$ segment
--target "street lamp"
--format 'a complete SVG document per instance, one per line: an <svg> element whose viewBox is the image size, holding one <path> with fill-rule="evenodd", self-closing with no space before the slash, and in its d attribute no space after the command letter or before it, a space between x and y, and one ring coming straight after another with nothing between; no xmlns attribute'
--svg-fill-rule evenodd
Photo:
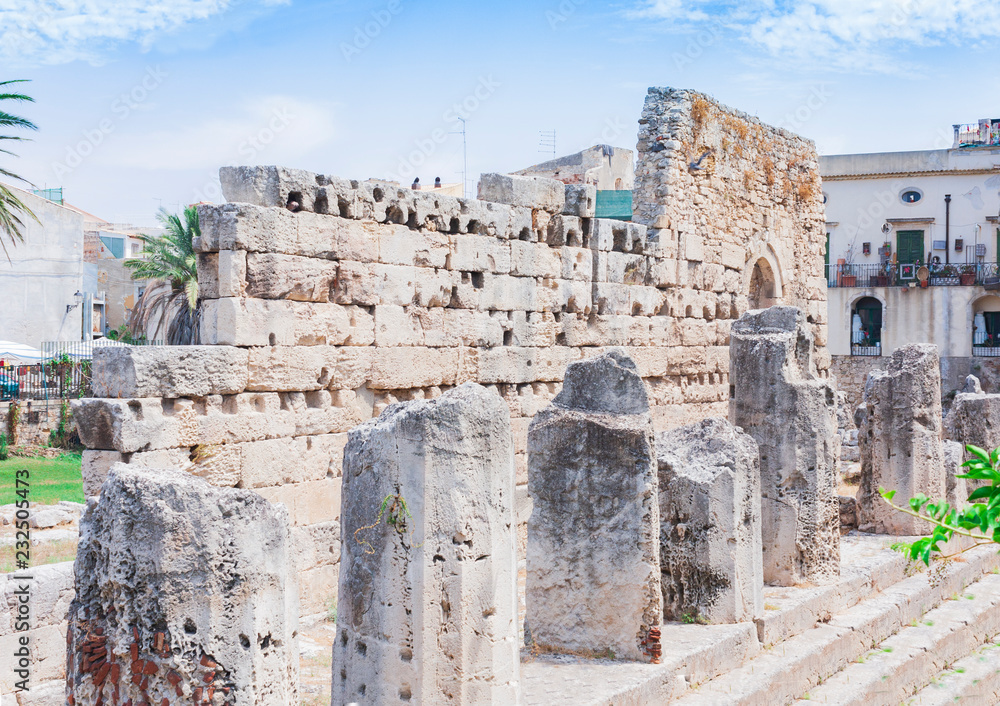
<svg viewBox="0 0 1000 706"><path fill-rule="evenodd" d="M75 303L66 305L66 314L70 313L73 309L79 306L83 300L84 296L81 291L77 290L74 295Z"/></svg>

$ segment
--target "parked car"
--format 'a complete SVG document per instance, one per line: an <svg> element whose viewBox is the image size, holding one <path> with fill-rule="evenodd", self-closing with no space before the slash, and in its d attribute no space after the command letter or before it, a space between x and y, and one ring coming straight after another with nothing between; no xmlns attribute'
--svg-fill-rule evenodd
<svg viewBox="0 0 1000 706"><path fill-rule="evenodd" d="M4 374L0 374L0 400L17 399L19 395L19 384L15 379L8 375Z"/></svg>

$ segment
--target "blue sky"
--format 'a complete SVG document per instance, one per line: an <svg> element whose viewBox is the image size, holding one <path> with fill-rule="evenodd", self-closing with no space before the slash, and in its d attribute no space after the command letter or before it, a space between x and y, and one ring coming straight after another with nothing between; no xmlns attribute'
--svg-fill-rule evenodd
<svg viewBox="0 0 1000 706"><path fill-rule="evenodd" d="M556 129L558 153L565 154L602 142L635 149L637 121L648 85L701 89L730 105L814 139L823 154L950 147L951 124L1000 115L1000 71L996 70L1000 32L1000 0L834 0L717 2L712 0L575 0L484 2L399 0L313 2L301 0L0 0L0 77L32 79L26 88L38 101L17 111L39 124L34 141L17 145L19 157L2 163L40 186L64 187L67 201L112 221L151 224L159 204L171 209L198 200L219 201L217 167L229 164L283 164L341 176L460 181L462 166L461 116L467 118L470 182L486 171L510 171L546 159L539 146L539 131Z"/></svg>

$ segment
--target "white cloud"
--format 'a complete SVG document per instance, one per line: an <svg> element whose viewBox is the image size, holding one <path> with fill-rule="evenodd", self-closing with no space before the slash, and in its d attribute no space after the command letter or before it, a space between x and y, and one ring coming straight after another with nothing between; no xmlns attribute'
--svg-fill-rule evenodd
<svg viewBox="0 0 1000 706"><path fill-rule="evenodd" d="M158 37L194 22L204 21L217 16L238 5L245 4L244 0L0 0L0 57L5 63L24 66L43 64L60 64L78 60L100 64L108 48L122 42L134 42L147 49ZM245 0L253 4L267 6L285 4L290 0Z"/></svg>
<svg viewBox="0 0 1000 706"><path fill-rule="evenodd" d="M156 170L215 169L224 165L276 163L295 164L335 137L335 125L331 107L286 96L266 96L248 101L241 109L231 110L228 115L172 129L119 134L94 156L97 161L110 166Z"/></svg>
<svg viewBox="0 0 1000 706"><path fill-rule="evenodd" d="M834 68L863 69L892 72L901 68L895 57L900 49L946 44L967 45L1000 37L1000 9L997 0L761 0L719 2L710 0L646 0L632 12L631 16L671 20L674 24L712 18L774 56L810 63L821 62Z"/></svg>

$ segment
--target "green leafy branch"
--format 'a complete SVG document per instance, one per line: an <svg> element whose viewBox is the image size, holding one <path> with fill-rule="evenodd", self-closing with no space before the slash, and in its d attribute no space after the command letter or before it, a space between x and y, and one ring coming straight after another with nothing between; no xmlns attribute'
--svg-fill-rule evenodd
<svg viewBox="0 0 1000 706"><path fill-rule="evenodd" d="M933 554L948 558L985 544L1000 544L1000 448L988 452L974 445L967 445L966 450L972 457L962 465L968 470L955 478L983 481L989 483L972 491L968 498L971 505L965 508L957 508L944 501L935 501L921 493L909 500L908 508L892 502L897 491L880 488L879 493L885 502L897 510L933 525L932 533L911 543L898 543L893 545L894 549L901 551L914 561L919 560L929 565ZM952 539L956 534L976 540L972 545L954 554L946 555L941 554L941 545Z"/></svg>
<svg viewBox="0 0 1000 706"><path fill-rule="evenodd" d="M383 500L376 519L372 524L356 529L354 533L354 538L367 554L374 554L375 550L371 543L364 539L359 539L359 533L373 529L378 526L387 511L386 522L392 528L401 536L406 535L407 523L407 518L414 519L404 498L398 494L388 494ZM408 531L411 539L415 528L411 526ZM422 544L413 546L413 548L419 548Z"/></svg>

